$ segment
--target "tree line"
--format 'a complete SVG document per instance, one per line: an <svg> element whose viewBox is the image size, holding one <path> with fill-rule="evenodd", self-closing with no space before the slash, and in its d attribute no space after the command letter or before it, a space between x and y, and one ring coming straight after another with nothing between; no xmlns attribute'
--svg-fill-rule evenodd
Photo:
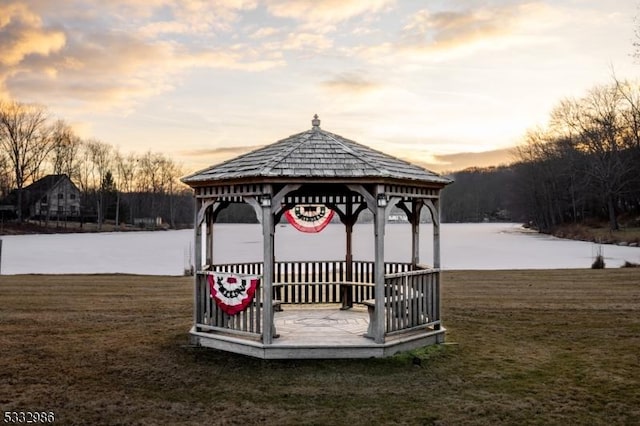
<svg viewBox="0 0 640 426"><path fill-rule="evenodd" d="M581 222L594 219L607 221L611 230L618 230L620 217L637 217L640 212L640 88L638 84L614 79L613 83L594 87L581 97L564 99L552 110L547 125L528 131L523 143L515 149L515 162L509 166L486 169L472 169L452 174L457 181L443 192L443 219L450 221L470 221L496 217L498 212L502 212L500 218L529 222L542 231L549 231L560 224Z"/></svg>
<svg viewBox="0 0 640 426"><path fill-rule="evenodd" d="M97 221L99 227L108 219L121 223L132 223L134 217L159 217L172 226L193 221L191 192L178 181L183 172L181 166L164 154L149 151L143 154L123 153L118 149L97 139L84 139L78 136L65 120L52 120L44 106L13 101L0 101L0 200L14 190L17 197L18 220L23 220L22 204L23 188L48 174L67 174L81 191L82 216Z"/></svg>
<svg viewBox="0 0 640 426"><path fill-rule="evenodd" d="M619 81L614 78L612 83L594 87L581 97L562 99L552 111L546 125L528 131L522 144L514 150L514 164L483 169L475 168L452 173L455 182L443 190L442 217L445 222L464 222L504 220L528 222L538 229L547 232L564 223L576 223L594 219L607 221L612 230L619 229L619 218L638 218L640 214L640 85L626 81ZM134 217L160 217L172 226L193 221L191 191L178 182L183 170L173 160L160 153L124 154L114 147L98 140L80 138L64 120L51 121L44 107L17 102L0 102L0 199L15 188L19 197L24 186L47 174L67 174L80 187L84 210L94 215L100 225L105 219L131 223ZM254 221L249 213L234 209L225 220L235 221L237 216L246 221Z"/></svg>

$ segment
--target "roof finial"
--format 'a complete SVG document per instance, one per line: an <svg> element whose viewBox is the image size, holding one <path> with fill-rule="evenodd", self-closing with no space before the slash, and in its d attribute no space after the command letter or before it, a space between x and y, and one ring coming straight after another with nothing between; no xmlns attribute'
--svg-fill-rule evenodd
<svg viewBox="0 0 640 426"><path fill-rule="evenodd" d="M320 119L319 119L317 114L315 114L313 119L312 121L312 125L314 129L319 129L320 123Z"/></svg>

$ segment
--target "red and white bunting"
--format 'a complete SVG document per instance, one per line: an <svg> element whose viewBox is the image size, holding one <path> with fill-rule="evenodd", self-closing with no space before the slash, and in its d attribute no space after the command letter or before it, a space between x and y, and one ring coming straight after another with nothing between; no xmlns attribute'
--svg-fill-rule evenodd
<svg viewBox="0 0 640 426"><path fill-rule="evenodd" d="M252 301L259 284L260 277L247 275L224 273L216 273L218 272L207 275L211 296L222 310L229 315L234 315L245 310Z"/></svg>
<svg viewBox="0 0 640 426"><path fill-rule="evenodd" d="M316 233L322 231L330 222L334 215L334 211L324 205L316 204L304 204L302 205L297 205L285 212L285 216L288 222L298 230L302 232L311 233Z"/></svg>

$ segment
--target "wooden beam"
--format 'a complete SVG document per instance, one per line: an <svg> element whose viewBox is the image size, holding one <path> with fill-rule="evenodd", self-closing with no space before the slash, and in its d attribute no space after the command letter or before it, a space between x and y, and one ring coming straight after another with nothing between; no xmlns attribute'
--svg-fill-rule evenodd
<svg viewBox="0 0 640 426"><path fill-rule="evenodd" d="M243 197L243 200L253 208L256 215L256 217L259 223L262 223L262 208L259 201L258 202L257 196L245 196L247 197Z"/></svg>
<svg viewBox="0 0 640 426"><path fill-rule="evenodd" d="M363 185L350 184L346 185L348 189L361 195L362 195L367 206L372 213L375 213L377 208L376 200L372 194L367 191Z"/></svg>
<svg viewBox="0 0 640 426"><path fill-rule="evenodd" d="M293 205L283 203L283 201L288 194L300 188L302 186L299 184L288 184L283 187L280 191L272 197L271 210L273 214L273 220L274 227L280 220L285 211L293 207Z"/></svg>
<svg viewBox="0 0 640 426"><path fill-rule="evenodd" d="M431 214L433 225L433 268L440 268L441 264L440 255L440 213L439 209L440 207L440 203L438 199L434 200L425 200L424 204L429 210Z"/></svg>
<svg viewBox="0 0 640 426"><path fill-rule="evenodd" d="M272 213L277 213L282 210L281 204L285 196L292 192L297 190L303 185L299 184L287 184L276 194L272 195Z"/></svg>
<svg viewBox="0 0 640 426"><path fill-rule="evenodd" d="M423 201L418 199L414 199L412 203L411 225L412 227L412 267L415 271L420 262L419 254L420 236L420 218L421 212L423 205Z"/></svg>
<svg viewBox="0 0 640 426"><path fill-rule="evenodd" d="M205 219L205 214L208 208L216 202L216 199L210 199L204 202L199 198L196 203L196 212L195 225L198 226L202 224Z"/></svg>
<svg viewBox="0 0 640 426"><path fill-rule="evenodd" d="M206 265L213 265L213 210L216 204L215 202L213 205L208 208L205 217L206 234L205 257L205 261Z"/></svg>

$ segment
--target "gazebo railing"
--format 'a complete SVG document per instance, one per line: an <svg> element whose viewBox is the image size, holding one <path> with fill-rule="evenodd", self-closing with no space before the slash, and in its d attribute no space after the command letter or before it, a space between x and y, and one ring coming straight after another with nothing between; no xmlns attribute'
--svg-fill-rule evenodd
<svg viewBox="0 0 640 426"><path fill-rule="evenodd" d="M273 297L285 304L321 303L338 303L340 299L340 288L338 283L345 280L345 261L310 261L308 262L277 262L274 266L274 274Z"/></svg>
<svg viewBox="0 0 640 426"><path fill-rule="evenodd" d="M439 300L438 296L439 292L440 278L439 269L421 269L413 271L407 271L385 275L385 331L387 335L410 330L414 328L422 328L430 326L436 326L440 324Z"/></svg>
<svg viewBox="0 0 640 426"><path fill-rule="evenodd" d="M348 277L346 261L291 261L275 262L274 271L273 299L278 300L285 304L308 304L341 303L341 285L350 287L353 302L357 303L373 298L373 292L374 261L352 261L352 279ZM232 273L262 275L263 266L262 262L252 262L248 263L218 264L212 266L212 271ZM411 263L391 262L386 262L385 267L385 274L411 271Z"/></svg>
<svg viewBox="0 0 640 426"><path fill-rule="evenodd" d="M344 289L351 293L351 300L358 302L373 297L373 262L363 261L353 261L350 278L347 269L347 263L343 261L311 261L309 262L276 262L274 277L274 298L285 304L308 304L341 303ZM402 268L396 264L389 265L390 270Z"/></svg>
<svg viewBox="0 0 640 426"><path fill-rule="evenodd" d="M351 267L352 273L349 281L346 261L289 261L275 263L272 299L284 304L312 304L341 303L344 289L351 292L352 303L360 303L374 298L374 261L353 261ZM412 271L411 263L387 262L385 266L385 290L388 296L385 303L387 332L393 332L433 322L434 317L438 277L433 270L425 270ZM245 263L221 264L213 265L207 272L198 272L198 305L196 319L196 326L203 330L215 330L238 334L257 336L261 335L263 326L261 322L263 297L262 291L258 291L252 304L244 311L233 316L228 315L218 308L210 293L206 275L212 272L221 272L254 275L263 275L263 262L247 262ZM416 297L408 301L403 301L402 297L421 294L427 295L427 301L418 301Z"/></svg>
<svg viewBox="0 0 640 426"><path fill-rule="evenodd" d="M197 277L198 306L196 312L196 327L200 330L217 331L259 338L262 333L262 318L263 296L262 291L256 291L253 301L245 310L234 315L228 315L218 307L215 301L211 296L210 288L206 277L212 272L210 271L198 271ZM237 270L218 270L218 272L228 272L244 274L252 274L259 275L255 271L255 267L252 268L249 264L244 264ZM246 270L250 270L253 272L242 272Z"/></svg>

